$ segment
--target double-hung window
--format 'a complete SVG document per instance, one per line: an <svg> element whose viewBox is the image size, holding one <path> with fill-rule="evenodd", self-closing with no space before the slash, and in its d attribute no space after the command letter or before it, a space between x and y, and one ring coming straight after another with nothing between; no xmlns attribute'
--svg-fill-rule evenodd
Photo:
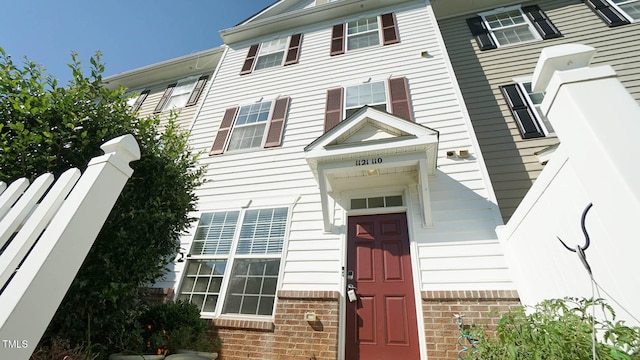
<svg viewBox="0 0 640 360"><path fill-rule="evenodd" d="M555 135L552 125L540 110L540 105L544 97L544 93L540 92L533 92L530 80L522 80L511 84L501 86L500 89L504 96L508 107L516 123L522 138L525 139L542 137Z"/></svg>
<svg viewBox="0 0 640 360"><path fill-rule="evenodd" d="M160 101L155 108L154 113L195 105L201 93L202 93L208 77L206 74L202 76L193 76L182 79L175 83L171 84L166 88Z"/></svg>
<svg viewBox="0 0 640 360"><path fill-rule="evenodd" d="M527 42L535 40L541 40L524 14L519 6L506 11L496 11L480 14L483 18L499 47L502 46Z"/></svg>
<svg viewBox="0 0 640 360"><path fill-rule="evenodd" d="M227 150L234 150L255 148L262 146L266 125L270 115L272 102L266 101L240 107L235 124L232 131Z"/></svg>
<svg viewBox="0 0 640 360"><path fill-rule="evenodd" d="M396 18L394 13L381 14L383 15L359 19L343 24L336 25L332 28L331 47L330 56L344 54L346 49L347 51L380 45L388 45L398 43L399 39Z"/></svg>
<svg viewBox="0 0 640 360"><path fill-rule="evenodd" d="M237 107L228 108L225 112L209 155L221 154L226 151L232 151L261 148L277 147L281 145L284 132L284 128L290 101L290 97L281 97L275 100L263 101Z"/></svg>
<svg viewBox="0 0 640 360"><path fill-rule="evenodd" d="M349 86L345 88L345 117L348 117L354 113L360 108L365 105L384 111L387 111L387 104L386 87L384 81L380 81L378 82L371 82L353 86Z"/></svg>
<svg viewBox="0 0 640 360"><path fill-rule="evenodd" d="M198 306L202 312L210 314L237 314L271 316L273 312L282 255L286 237L289 210L286 206L277 208L255 209L207 213L202 214L191 246L183 280L180 287L179 299L192 302Z"/></svg>
<svg viewBox="0 0 640 360"><path fill-rule="evenodd" d="M407 78L403 77L391 78L385 81L371 81L355 85L330 89L327 92L324 129L327 131L334 127L344 119L354 114L362 107L366 105L383 111L387 111L406 120L413 121L413 113L410 100L408 82Z"/></svg>
<svg viewBox="0 0 640 360"><path fill-rule="evenodd" d="M241 70L240 75L244 75L249 74L256 70L264 69L272 67L292 65L298 63L302 41L302 34L295 34L290 36L276 39L250 46Z"/></svg>
<svg viewBox="0 0 640 360"><path fill-rule="evenodd" d="M467 23L473 36L474 36L480 50L486 50L534 41L556 38L562 36L558 29L557 29L546 15L537 5L523 7L515 6L506 8L502 8L478 14L476 17L467 19Z"/></svg>
<svg viewBox="0 0 640 360"><path fill-rule="evenodd" d="M124 95L127 99L127 104L130 108L132 112L138 111L149 94L151 90L137 90L129 91Z"/></svg>
<svg viewBox="0 0 640 360"><path fill-rule="evenodd" d="M378 22L378 16L363 19L359 19L355 21L347 23L347 50L351 50L363 48L371 46L379 45L380 41Z"/></svg>

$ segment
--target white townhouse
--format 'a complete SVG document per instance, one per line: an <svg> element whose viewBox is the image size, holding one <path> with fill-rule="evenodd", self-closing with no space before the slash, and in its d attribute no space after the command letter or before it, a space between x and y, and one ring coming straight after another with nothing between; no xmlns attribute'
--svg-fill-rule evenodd
<svg viewBox="0 0 640 360"><path fill-rule="evenodd" d="M453 314L467 311L480 322L490 322L489 311L519 304L495 230L502 222L486 169L431 6L425 0L343 0L337 1L281 0L233 28L220 31L225 50L191 128L191 144L204 153L199 161L208 167L205 184L199 190L199 220L192 233L182 239L187 261L178 263L164 286L173 286L177 298L200 305L203 317L211 318L223 340L222 359L412 359L445 359L456 353L458 333Z"/></svg>
<svg viewBox="0 0 640 360"><path fill-rule="evenodd" d="M611 154L635 154L629 141L622 143L624 128L635 129L633 102L640 102L639 79L640 0L442 1L438 0L280 0L236 26L220 31L224 46L109 77L113 85L125 85L142 94L133 105L141 114L179 112L179 123L190 131L191 144L203 154L198 161L207 166L206 183L198 190L199 210L193 230L182 239L183 256L158 286L177 299L195 302L223 340L220 359L457 359L460 331L454 315L466 315L465 324L496 324L497 312L544 297L583 293L573 257L558 251L557 235L571 239L585 203L594 202L588 225L595 241L589 257L598 270L608 267L607 284L634 275L624 265L634 251L621 255L618 248L633 249L624 236L640 206L613 175L603 184L591 173L591 159L609 156L613 145L630 149ZM625 88L626 95L607 100L606 104L630 103L631 110L617 113L604 127L599 119L560 115L546 117L545 89L534 89L532 75L543 48L575 42L599 48L595 54L577 45L579 56L562 49L562 61L611 66L621 84L604 80L607 88ZM571 145L590 124L600 128L586 147ZM609 289L624 302L637 297L633 286L613 286ZM610 91L595 92L580 106L597 108ZM614 162L600 161L599 169L610 168L630 163L619 157ZM568 104L554 102L551 113L559 114ZM552 122L572 118L573 126Z"/></svg>

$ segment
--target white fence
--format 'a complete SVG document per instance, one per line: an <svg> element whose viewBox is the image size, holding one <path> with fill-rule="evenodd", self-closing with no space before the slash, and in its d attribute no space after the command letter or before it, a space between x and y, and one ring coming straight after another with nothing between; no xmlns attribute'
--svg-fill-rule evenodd
<svg viewBox="0 0 640 360"><path fill-rule="evenodd" d="M640 221L640 149L637 138L640 133L640 107L620 82L610 66L588 67L595 49L582 45L568 44L543 50L534 75L534 91L546 90L542 108L562 142L508 223L498 229L498 234L505 247L517 288L524 305L533 305L548 298L579 297L603 297L615 309L618 317L633 325L640 325L640 283L637 278L640 247L638 228ZM586 247L585 231L590 239L590 245L584 253L599 287L592 283L586 268L575 253L567 250L557 238L561 239L571 248ZM584 232L582 226L582 216L589 203L594 204L584 218Z"/></svg>
<svg viewBox="0 0 640 360"><path fill-rule="evenodd" d="M126 135L109 141L100 147L106 154L92 159L82 177L78 169L71 169L62 174L54 184L53 174L43 174L30 185L28 179L19 179L8 186L0 182L0 248L7 246L0 256L0 289L4 288L0 294L0 359L27 360L31 355L63 298L124 186L133 173L128 163L140 159L140 151L134 136Z"/></svg>

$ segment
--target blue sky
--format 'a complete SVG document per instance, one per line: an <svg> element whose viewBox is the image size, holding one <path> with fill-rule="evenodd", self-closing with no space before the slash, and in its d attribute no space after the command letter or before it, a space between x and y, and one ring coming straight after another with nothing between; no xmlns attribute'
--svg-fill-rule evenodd
<svg viewBox="0 0 640 360"><path fill-rule="evenodd" d="M103 53L103 61L106 65L105 75L110 75L222 45L218 31L233 26L273 3L275 0L56 0L3 0L0 18L0 44L15 62L21 63L24 57L45 67L47 73L57 78L64 86L71 76L68 66L71 51L77 52L85 68L89 67L88 59L98 50Z"/></svg>

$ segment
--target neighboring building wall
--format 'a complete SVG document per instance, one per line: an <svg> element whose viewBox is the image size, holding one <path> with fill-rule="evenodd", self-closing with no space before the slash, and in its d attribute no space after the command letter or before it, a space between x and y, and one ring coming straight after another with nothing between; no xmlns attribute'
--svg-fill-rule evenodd
<svg viewBox="0 0 640 360"><path fill-rule="evenodd" d="M150 91L138 110L138 115L141 117L158 114L161 120L161 125L165 125L171 113L170 109L157 112L155 110L162 98L168 86L175 83L183 78L187 77L186 75L182 77L165 81L155 84L151 84L143 88L135 89L129 89L132 90ZM189 106L177 108L174 109L177 115L176 120L180 127L186 131L188 131L192 123L200 104L203 100L204 96L202 93L196 104ZM209 80L205 83L203 93L209 85L212 74L204 74L209 76ZM200 75L199 73L194 76Z"/></svg>
<svg viewBox="0 0 640 360"><path fill-rule="evenodd" d="M513 77L531 76L542 48L563 43L581 43L599 48L593 63L595 65L604 63L612 65L631 94L640 102L640 23L610 28L583 3L577 0L547 0L534 2L523 2L522 5L538 5L563 35L563 37L490 50L480 51L465 20L477 14L470 13L439 20L439 24L475 130L492 182L504 221L508 220L543 168L535 153L559 141L554 136L522 140L512 116L498 86L513 83ZM491 9L478 9L484 11Z"/></svg>

